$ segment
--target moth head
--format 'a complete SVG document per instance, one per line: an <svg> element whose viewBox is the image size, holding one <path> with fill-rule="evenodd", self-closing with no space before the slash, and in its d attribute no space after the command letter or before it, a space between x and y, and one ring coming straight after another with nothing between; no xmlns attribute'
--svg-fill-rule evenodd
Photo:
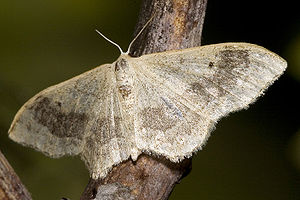
<svg viewBox="0 0 300 200"><path fill-rule="evenodd" d="M123 71L127 69L129 66L127 59L126 58L125 59L126 55L122 55L121 53L121 55L114 64L115 69L114 69L117 74L119 71Z"/></svg>

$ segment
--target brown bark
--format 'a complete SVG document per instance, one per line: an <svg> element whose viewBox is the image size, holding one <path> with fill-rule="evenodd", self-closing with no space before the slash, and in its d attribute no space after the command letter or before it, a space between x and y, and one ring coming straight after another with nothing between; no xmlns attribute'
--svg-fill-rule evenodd
<svg viewBox="0 0 300 200"><path fill-rule="evenodd" d="M128 160L114 167L107 177L101 180L90 180L84 192L81 197L81 200L98 199L131 199L146 200L168 199L176 183L190 171L191 167L191 159L186 159L179 163L173 163L161 157L157 158L143 154L139 157L137 161ZM206 8L207 0L143 0L139 18L136 28L135 36L151 16L155 16L131 48L130 53L133 56L140 56L145 54L170 50L187 48L196 46L200 46L202 30Z"/></svg>
<svg viewBox="0 0 300 200"><path fill-rule="evenodd" d="M140 55L169 50L189 48L201 45L201 37L206 8L207 0L144 0L141 8L138 22L136 27L135 34L143 27L150 18L150 17L154 15L153 19L141 36L136 41L131 50L131 55L136 56L142 56Z"/></svg>
<svg viewBox="0 0 300 200"><path fill-rule="evenodd" d="M21 182L19 178L14 171L0 150L0 200L30 200L32 199L29 193L25 187Z"/></svg>

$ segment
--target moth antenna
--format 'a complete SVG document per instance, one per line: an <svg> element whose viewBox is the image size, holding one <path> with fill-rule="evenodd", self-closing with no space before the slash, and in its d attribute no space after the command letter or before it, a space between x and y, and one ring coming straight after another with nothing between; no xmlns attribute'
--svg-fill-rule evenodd
<svg viewBox="0 0 300 200"><path fill-rule="evenodd" d="M108 38L106 36L96 29L94 30L106 40L117 47L121 53L121 54L125 54L124 53L122 49L119 45Z"/></svg>
<svg viewBox="0 0 300 200"><path fill-rule="evenodd" d="M152 20L154 18L155 14L155 12L152 16L142 28L134 38L129 45L129 46L127 50L126 54L128 54L132 45L135 41L141 34L148 25Z"/></svg>

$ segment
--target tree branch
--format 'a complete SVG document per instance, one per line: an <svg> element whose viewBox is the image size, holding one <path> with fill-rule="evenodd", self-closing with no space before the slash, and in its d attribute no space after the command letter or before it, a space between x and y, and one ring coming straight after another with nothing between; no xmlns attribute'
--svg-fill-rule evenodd
<svg viewBox="0 0 300 200"><path fill-rule="evenodd" d="M131 55L136 56L142 56L140 55L170 50L181 49L193 47L201 45L201 39L207 1L208 0L144 0L141 8L138 22L136 27L135 34L141 29L150 17L154 15L152 22L134 44L131 50Z"/></svg>
<svg viewBox="0 0 300 200"><path fill-rule="evenodd" d="M29 193L25 187L21 182L19 178L4 156L0 150L0 200L32 200L32 199Z"/></svg>
<svg viewBox="0 0 300 200"><path fill-rule="evenodd" d="M144 154L139 157L137 161L128 160L114 167L107 177L101 180L90 180L84 192L81 197L81 200L100 199L122 199L155 200L159 199L163 200L169 197L176 183L191 170L191 159L186 159L179 163L173 163L161 157L155 158ZM196 46L200 46L202 29L205 15L207 0L143 0L138 22L136 27L135 34L144 26L151 16L155 17L137 40L131 49L130 55L134 56L140 56L145 54L170 50L187 48Z"/></svg>

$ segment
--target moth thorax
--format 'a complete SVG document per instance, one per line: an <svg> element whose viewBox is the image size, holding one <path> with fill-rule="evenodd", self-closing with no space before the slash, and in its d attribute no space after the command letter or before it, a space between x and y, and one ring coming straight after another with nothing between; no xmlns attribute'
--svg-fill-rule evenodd
<svg viewBox="0 0 300 200"><path fill-rule="evenodd" d="M133 76L133 71L127 60L123 58L121 58L115 62L115 66L114 66L118 89L122 97L125 99L131 96L134 81Z"/></svg>

